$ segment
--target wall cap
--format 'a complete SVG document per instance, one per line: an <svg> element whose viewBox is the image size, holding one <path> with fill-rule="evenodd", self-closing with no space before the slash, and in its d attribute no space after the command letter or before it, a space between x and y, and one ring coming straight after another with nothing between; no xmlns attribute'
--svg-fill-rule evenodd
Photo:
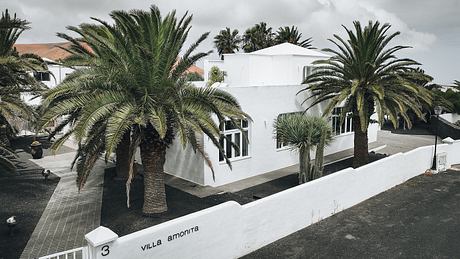
<svg viewBox="0 0 460 259"><path fill-rule="evenodd" d="M454 140L450 137L446 137L448 138L444 138L442 141L443 143L452 144L456 141Z"/></svg>
<svg viewBox="0 0 460 259"><path fill-rule="evenodd" d="M101 245L106 244L115 240L118 239L119 236L114 232L108 228L103 226L100 226L97 228L85 235L86 240L91 246L96 247Z"/></svg>

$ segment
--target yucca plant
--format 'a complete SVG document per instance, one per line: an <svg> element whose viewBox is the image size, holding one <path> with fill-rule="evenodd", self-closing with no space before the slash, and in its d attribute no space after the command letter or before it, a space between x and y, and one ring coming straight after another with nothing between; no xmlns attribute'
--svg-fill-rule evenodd
<svg viewBox="0 0 460 259"><path fill-rule="evenodd" d="M45 111L42 121L42 125L62 115L77 114L75 121L69 133L59 140L60 144L72 134L81 144L81 154L77 161L79 188L83 186L97 157L104 151L106 159L114 152L125 134L130 136L130 180L132 176L132 168L133 158L136 148L140 147L141 157L144 170L144 203L142 211L146 215L165 212L167 208L164 178L164 166L167 148L176 138L184 147L189 144L204 157L209 166L212 166L197 135L204 133L217 146L223 155L223 150L219 142L220 131L217 122L213 120L214 115L220 122L229 117L233 122L247 117L234 97L224 91L211 87L196 88L186 80L185 73L190 66L209 53L194 53L196 48L209 34L204 34L179 56L189 33L192 16L186 14L178 19L174 10L163 18L155 5L148 10L114 11L109 15L114 21L113 25L97 19L98 25L90 24L83 24L78 27L67 27L80 36L76 38L63 34L58 34L72 43L70 62L86 64L87 68L80 70L73 80L59 86L47 95ZM76 89L87 89L87 94L75 94L74 85L79 85Z"/></svg>
<svg viewBox="0 0 460 259"><path fill-rule="evenodd" d="M274 134L278 141L287 144L290 148L299 151L299 184L300 184L313 180L322 176L323 168L324 147L332 141L332 130L329 124L325 119L318 117L305 115L302 113L281 114L275 121L274 126ZM310 153L316 147L315 161L312 165Z"/></svg>
<svg viewBox="0 0 460 259"><path fill-rule="evenodd" d="M363 28L358 20L354 24L354 31L349 29L344 26L348 39L344 39L337 35L331 41L339 50L327 49L322 50L332 55L329 59L316 61L316 72L305 79L306 88L302 90L311 92L308 100L312 100L310 107L323 102L328 102L323 116L329 116L334 107L343 105L341 116L343 121L347 113L352 113L353 119L354 141L354 167L368 163L368 129L373 113L377 113L377 120L382 124L385 115L389 117L395 128L401 116L411 128L411 121L407 113L411 110L418 118L423 118L422 109L424 105L431 106L432 97L429 91L420 86L417 82L427 77L424 73L417 73L415 66L421 65L414 60L406 58L396 58L396 52L408 48L408 46L398 46L388 47L389 44L400 32L388 34L389 24L382 25L378 22L371 22Z"/></svg>

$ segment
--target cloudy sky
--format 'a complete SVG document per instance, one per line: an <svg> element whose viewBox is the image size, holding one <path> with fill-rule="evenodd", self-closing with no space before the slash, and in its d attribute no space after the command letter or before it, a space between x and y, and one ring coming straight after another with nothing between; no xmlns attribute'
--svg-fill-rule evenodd
<svg viewBox="0 0 460 259"><path fill-rule="evenodd" d="M449 84L455 80L460 80L460 19L458 13L460 9L460 0L316 0L280 0L276 1L260 0L245 1L241 0L195 0L191 1L179 0L162 0L158 1L134 0L0 0L0 7L6 8L31 22L32 29L24 33L18 42L23 43L54 42L63 41L55 36L57 32L66 32L65 26L78 24L91 21L88 17L95 17L109 20L108 12L115 9L147 8L153 3L157 4L164 14L175 8L181 14L188 10L194 15L190 39L195 39L201 34L208 31L214 36L220 29L227 27L239 29L240 33L253 24L264 21L274 28L285 25L296 25L305 37L313 37L315 47L320 48L331 47L327 40L335 33L343 34L342 24L350 28L353 20L367 21L376 20L392 24L392 29L401 31L402 35L396 40L394 44L405 44L415 47L399 55L412 58L423 64L423 69L433 76L437 83ZM199 49L207 50L214 49L211 37Z"/></svg>

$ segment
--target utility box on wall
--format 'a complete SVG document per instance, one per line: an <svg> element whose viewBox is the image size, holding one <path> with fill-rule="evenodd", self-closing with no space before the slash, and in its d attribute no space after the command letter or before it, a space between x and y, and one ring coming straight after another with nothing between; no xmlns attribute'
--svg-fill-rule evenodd
<svg viewBox="0 0 460 259"><path fill-rule="evenodd" d="M447 154L446 152L442 152L437 155L437 163L436 167L438 172L444 172L448 169L447 166Z"/></svg>

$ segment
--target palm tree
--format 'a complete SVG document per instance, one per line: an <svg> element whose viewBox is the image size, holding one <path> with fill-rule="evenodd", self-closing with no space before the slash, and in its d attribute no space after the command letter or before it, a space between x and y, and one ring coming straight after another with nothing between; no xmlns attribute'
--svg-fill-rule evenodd
<svg viewBox="0 0 460 259"><path fill-rule="evenodd" d="M72 43L71 54L74 61L80 59L90 65L86 68L79 70L75 79L57 87L58 95L52 94L45 101L46 107L42 122L42 126L55 118L73 111L78 111L78 117L68 136L72 133L81 144L81 152L77 165L79 188L83 186L94 162L104 151L106 159L113 153L126 132L130 132L130 180L132 176L132 165L134 152L139 146L144 170L144 197L143 214L148 215L164 212L167 208L164 180L164 166L167 149L176 138L184 147L189 144L204 157L209 166L212 166L197 135L205 133L224 155L222 147L219 143L220 130L213 116L222 121L227 117L236 124L238 120L248 117L240 108L236 99L226 92L212 87L196 88L186 80L185 73L195 62L210 53L194 53L195 49L209 34L204 34L184 52L183 56L178 58L190 29L191 16L187 13L177 20L175 10L162 18L157 6L152 6L149 11L133 10L129 12L113 11L110 15L114 21L113 25L97 19L99 25L83 24L78 27L67 27L81 38L73 38L64 34L58 34ZM87 95L72 95L74 84L90 91ZM57 141L62 142L66 138L62 138ZM90 51L85 45L92 47Z"/></svg>
<svg viewBox="0 0 460 259"><path fill-rule="evenodd" d="M299 151L299 184L300 184L313 180L322 176L323 168L324 147L332 140L332 131L331 127L327 121L319 117L307 116L301 113L291 113L279 116L274 123L274 134L277 140L290 146L291 148ZM310 152L316 146L315 164L311 164Z"/></svg>
<svg viewBox="0 0 460 259"><path fill-rule="evenodd" d="M242 47L245 53L251 52L272 46L275 44L274 38L274 34L271 27L267 27L267 25L265 22L261 22L246 30L243 36L243 45Z"/></svg>
<svg viewBox="0 0 460 259"><path fill-rule="evenodd" d="M280 27L276 33L275 40L276 44L279 44L287 42L293 44L306 48L311 49L313 49L312 44L311 46L312 41L311 37L304 40L302 40L302 33L299 33L298 29L294 26L290 27L288 26L284 26L286 27Z"/></svg>
<svg viewBox="0 0 460 259"><path fill-rule="evenodd" d="M242 40L240 36L237 34L240 33L236 29L232 31L231 32L230 28L226 27L226 29L220 31L219 34L214 37L214 44L218 51L218 53L222 60L224 59L224 58L223 54L236 53L234 52L239 50L239 46Z"/></svg>
<svg viewBox="0 0 460 259"><path fill-rule="evenodd" d="M307 100L314 98L310 107L328 100L328 104L324 112L324 116L328 116L334 107L344 104L341 116L343 120L348 112L352 112L354 135L354 166L358 167L368 162L368 139L367 130L371 120L371 116L376 111L378 121L382 123L386 114L396 128L398 124L398 118L402 117L411 128L410 118L406 115L408 111L412 111L419 117L423 117L422 110L423 104L431 105L432 98L430 92L416 83L427 76L422 73L415 73L416 69L412 66L420 65L416 61L406 58L397 58L394 54L400 50L408 48L407 46L395 46L387 49L387 46L393 38L401 33L397 32L387 35L390 25L386 24L382 25L378 22L371 22L363 29L360 23L355 20L354 25L355 32L344 27L348 36L347 41L336 35L330 40L339 50L326 49L322 50L333 55L328 59L315 62L318 66L316 72L309 76L304 82L308 86L302 91L311 91L311 95Z"/></svg>
<svg viewBox="0 0 460 259"><path fill-rule="evenodd" d="M18 117L30 121L34 119L34 112L21 98L21 93L30 93L34 94L38 93L44 89L44 85L36 81L30 72L40 70L47 70L46 65L40 57L32 54L27 54L19 55L14 46L15 43L24 30L29 29L27 21L17 18L15 14L11 17L7 9L2 15L0 19L0 139L7 145L9 145L9 139L16 131L14 125L18 121Z"/></svg>

